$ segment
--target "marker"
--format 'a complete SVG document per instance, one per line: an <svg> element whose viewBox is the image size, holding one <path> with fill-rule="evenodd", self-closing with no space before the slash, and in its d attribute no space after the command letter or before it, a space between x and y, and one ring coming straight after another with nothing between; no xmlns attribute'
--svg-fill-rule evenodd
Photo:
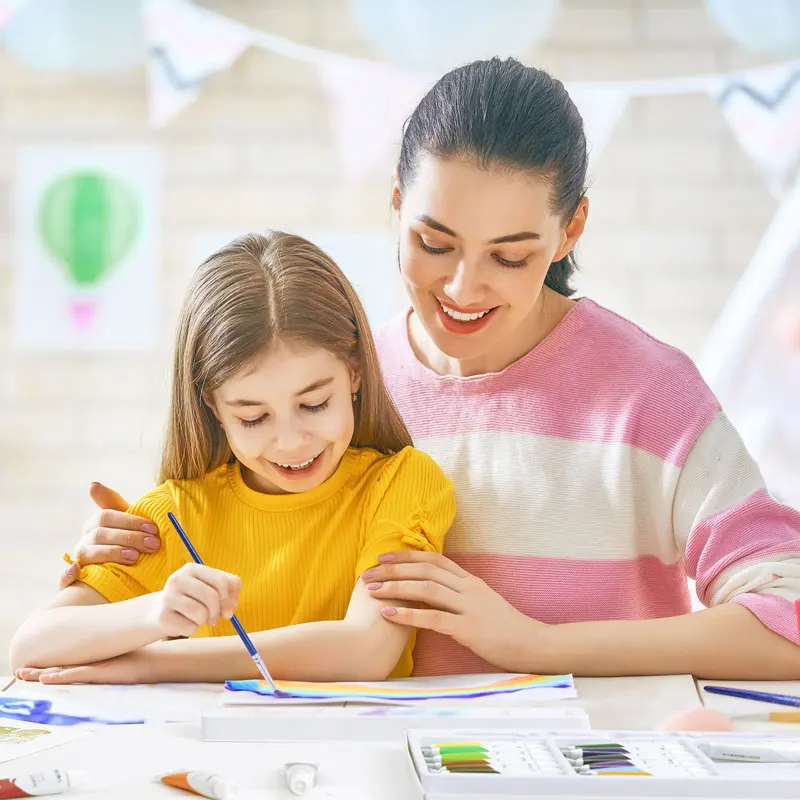
<svg viewBox="0 0 800 800"><path fill-rule="evenodd" d="M232 615L230 621L247 649L260 673L269 685L276 697L280 697L283 693L277 688L267 668L250 638L235 615ZM193 560L199 565L203 565L203 562L176 518L170 511L167 515Z"/></svg>
<svg viewBox="0 0 800 800"><path fill-rule="evenodd" d="M702 688L708 693L761 701L781 705L800 707L800 697L792 695L788 695L727 687L713 686L707 685Z"/></svg>

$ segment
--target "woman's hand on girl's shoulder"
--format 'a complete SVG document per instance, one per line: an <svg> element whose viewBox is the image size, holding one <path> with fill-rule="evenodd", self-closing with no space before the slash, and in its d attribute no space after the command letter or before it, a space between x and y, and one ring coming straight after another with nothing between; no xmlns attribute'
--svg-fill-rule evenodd
<svg viewBox="0 0 800 800"><path fill-rule="evenodd" d="M104 563L135 564L140 555L156 552L160 546L157 526L149 519L126 513L129 503L115 491L99 483L93 483L90 487L90 496L100 510L84 522L83 533L76 546L73 556L75 563L66 568L59 580L59 589L64 589L77 580L81 566Z"/></svg>

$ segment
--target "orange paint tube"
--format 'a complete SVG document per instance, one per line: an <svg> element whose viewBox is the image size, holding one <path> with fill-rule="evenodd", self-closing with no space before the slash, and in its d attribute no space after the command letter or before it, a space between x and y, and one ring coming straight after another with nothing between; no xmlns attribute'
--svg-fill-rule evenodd
<svg viewBox="0 0 800 800"><path fill-rule="evenodd" d="M235 800L236 792L234 788L218 775L212 773L199 771L184 771L161 776L157 780L165 784L211 800Z"/></svg>

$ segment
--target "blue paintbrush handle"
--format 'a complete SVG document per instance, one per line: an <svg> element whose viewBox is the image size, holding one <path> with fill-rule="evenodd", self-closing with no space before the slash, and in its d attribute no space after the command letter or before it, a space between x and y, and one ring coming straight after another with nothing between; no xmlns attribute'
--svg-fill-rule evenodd
<svg viewBox="0 0 800 800"><path fill-rule="evenodd" d="M276 695L280 694L271 676L252 641L235 615L232 615L231 622L236 631L255 663L260 673L268 683L273 691ZM203 562L178 521L172 512L168 512L167 516L175 529L193 560L199 565L203 565Z"/></svg>
<svg viewBox="0 0 800 800"><path fill-rule="evenodd" d="M703 686L704 690L710 693L715 694L742 698L789 706L800 707L800 696L787 695L733 688L713 686Z"/></svg>

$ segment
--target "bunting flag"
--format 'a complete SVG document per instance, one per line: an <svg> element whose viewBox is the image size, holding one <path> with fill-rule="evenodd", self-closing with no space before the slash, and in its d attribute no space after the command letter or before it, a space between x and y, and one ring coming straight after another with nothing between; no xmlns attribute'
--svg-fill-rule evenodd
<svg viewBox="0 0 800 800"><path fill-rule="evenodd" d="M144 28L147 51L150 100L149 104L151 125L159 129L195 100L203 84L213 75L228 68L255 41L257 34L248 27L200 7L187 0L144 0Z"/></svg>
<svg viewBox="0 0 800 800"><path fill-rule="evenodd" d="M594 166L599 158L628 104L630 93L622 84L609 87L585 87L575 85L567 88L583 119L589 153L590 168Z"/></svg>
<svg viewBox="0 0 800 800"><path fill-rule="evenodd" d="M0 0L0 29L2 29L10 20L23 4L24 5L28 0Z"/></svg>
<svg viewBox="0 0 800 800"><path fill-rule="evenodd" d="M709 90L720 106L739 143L764 173L771 190L776 195L782 195L786 190L795 164L800 156L800 61L776 66L754 69L739 75L711 79Z"/></svg>
<svg viewBox="0 0 800 800"><path fill-rule="evenodd" d="M389 149L392 144L398 144L403 124L435 80L428 77L380 63L374 63L367 66L359 60L330 55L317 61L320 78L329 100L332 126L346 179L351 182L361 180Z"/></svg>

